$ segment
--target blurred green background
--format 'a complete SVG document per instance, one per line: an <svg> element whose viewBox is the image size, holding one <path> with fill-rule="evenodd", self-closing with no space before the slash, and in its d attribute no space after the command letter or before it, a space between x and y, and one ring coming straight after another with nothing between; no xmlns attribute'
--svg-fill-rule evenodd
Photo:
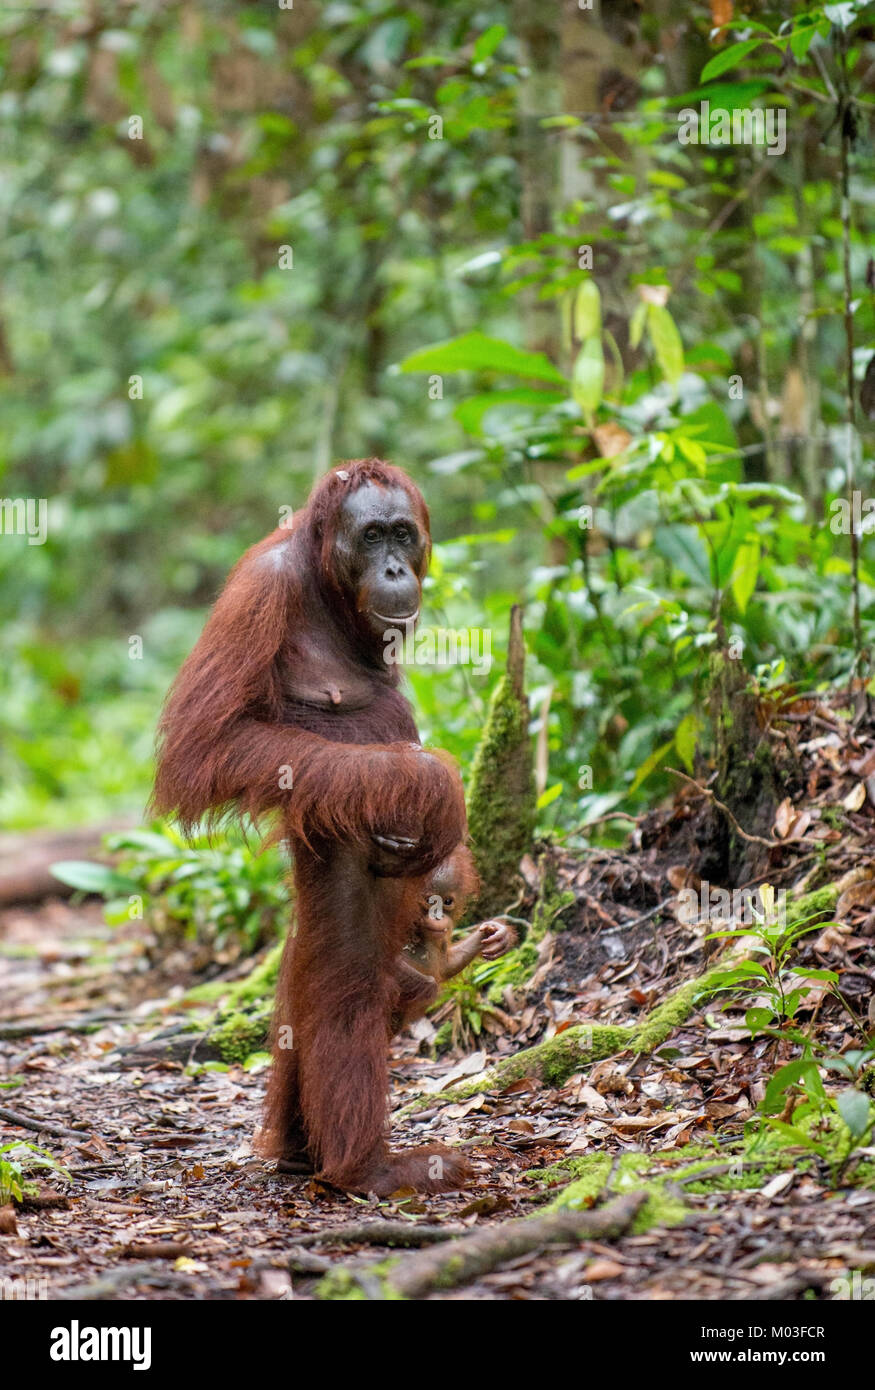
<svg viewBox="0 0 875 1390"><path fill-rule="evenodd" d="M424 623L492 631L493 672L415 667L409 677L423 736L470 761L503 652L509 604L525 600L535 747L543 821L569 829L619 806L631 811L669 784L662 763L694 766L708 653L724 632L763 688L868 679L874 585L871 532L852 539L832 505L856 491L861 513L872 494L873 307L875 11L859 2L814 6L619 0L585 9L566 3L228 3L218 0L63 0L0 10L0 494L49 500L48 543L0 535L0 825L79 824L141 809L148 793L155 720L166 688L234 559L304 501L313 479L338 459L378 453L408 468L428 496L437 543ZM729 112L769 107L786 121L786 146L680 144L677 111L705 100Z"/></svg>

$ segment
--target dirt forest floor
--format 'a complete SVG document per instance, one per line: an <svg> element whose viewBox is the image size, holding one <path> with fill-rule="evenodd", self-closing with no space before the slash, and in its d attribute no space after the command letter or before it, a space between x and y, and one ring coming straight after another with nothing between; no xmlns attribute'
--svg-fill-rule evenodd
<svg viewBox="0 0 875 1390"><path fill-rule="evenodd" d="M449 1235L495 1231L514 1218L543 1215L563 1187L576 1178L583 1210L640 1190L648 1195L624 1230L515 1248L475 1261L461 1283L408 1283L429 1298L496 1300L763 1300L836 1298L837 1280L875 1273L875 1180L835 1181L826 1164L799 1151L778 1165L743 1154L739 1143L775 1069L794 1054L781 1040L750 1036L743 1019L750 1000L700 999L651 1052L627 1046L552 1083L537 1067L496 1084L490 1066L579 1025L636 1025L684 983L704 974L715 948L703 926L678 913L678 889L699 883L689 870L701 792L685 783L671 806L637 823L624 850L551 850L524 862L528 912L548 872L555 905L529 982L508 987L484 1012L479 1038L465 1034L452 1002L392 1044L393 1144L402 1146L434 1139L466 1147L478 1174L475 1187L459 1195L368 1200L333 1190L313 1178L284 1176L252 1153L267 1064L208 1069L185 1053L193 957L184 951L155 956L141 922L124 929L106 927L98 903L49 900L0 912L0 1143L38 1142L71 1176L41 1175L38 1195L0 1211L0 1277L43 1281L49 1298L220 1300L385 1296L376 1273L390 1254L409 1262ZM875 727L837 704L809 701L793 735L803 774L797 793L778 808L766 848L769 882L794 894L841 882L838 902L800 949L799 965L835 970L850 1011L871 1026L875 936L873 863ZM814 988L800 1014L829 1055L860 1045L850 1014L825 988ZM456 1046L435 1059L433 1043L440 1021L456 1021ZM160 1032L173 1041L170 1051L137 1049ZM875 1172L871 1147L858 1160Z"/></svg>

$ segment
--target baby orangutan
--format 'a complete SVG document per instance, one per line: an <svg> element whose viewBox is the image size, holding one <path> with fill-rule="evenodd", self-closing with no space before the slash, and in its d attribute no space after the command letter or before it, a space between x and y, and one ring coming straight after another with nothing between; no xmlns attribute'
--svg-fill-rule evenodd
<svg viewBox="0 0 875 1390"><path fill-rule="evenodd" d="M457 974L478 956L491 960L500 957L516 944L517 934L512 925L495 918L474 926L459 942L452 943L452 935L479 883L470 850L460 845L432 874L410 940L395 964L400 996L390 1022L390 1037L422 1015L438 995L440 984Z"/></svg>

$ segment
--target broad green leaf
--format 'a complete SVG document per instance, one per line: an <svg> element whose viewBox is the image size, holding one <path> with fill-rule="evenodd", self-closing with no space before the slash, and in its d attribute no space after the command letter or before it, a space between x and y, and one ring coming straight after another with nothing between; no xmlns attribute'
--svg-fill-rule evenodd
<svg viewBox="0 0 875 1390"><path fill-rule="evenodd" d="M476 330L420 350L407 357L399 366L403 372L451 373L458 371L492 371L564 384L564 377L544 353L525 351L501 340L490 337Z"/></svg>
<svg viewBox="0 0 875 1390"><path fill-rule="evenodd" d="M757 1007L747 1010L745 1017L745 1025L750 1031L752 1035L758 1033L771 1026L775 1017L774 1011L768 1008Z"/></svg>
<svg viewBox="0 0 875 1390"><path fill-rule="evenodd" d="M580 343L601 333L601 296L596 282L589 278L580 285L574 302L574 334Z"/></svg>
<svg viewBox="0 0 875 1390"><path fill-rule="evenodd" d="M576 402L587 417L591 416L601 402L604 386L605 365L603 348L600 336L594 336L587 339L582 346L575 362L572 377L572 394Z"/></svg>
<svg viewBox="0 0 875 1390"><path fill-rule="evenodd" d="M680 435L676 441L679 451L687 461L693 464L703 476L707 463L707 453L700 442Z"/></svg>
<svg viewBox="0 0 875 1390"><path fill-rule="evenodd" d="M709 558L699 533L695 527L682 525L659 526L654 533L653 544L657 551L667 559L696 584L710 587L711 581Z"/></svg>
<svg viewBox="0 0 875 1390"><path fill-rule="evenodd" d="M675 745L681 759L689 773L693 772L695 749L701 726L699 718L694 712L690 712L680 721L675 736Z"/></svg>
<svg viewBox="0 0 875 1390"><path fill-rule="evenodd" d="M862 1138L869 1127L870 1119L870 1100L863 1092L851 1088L841 1092L836 1098L836 1104L841 1117L856 1140Z"/></svg>
<svg viewBox="0 0 875 1390"><path fill-rule="evenodd" d="M88 861L60 861L50 866L50 873L60 881L80 891L103 895L113 894L117 896L123 893L137 893L141 890L135 882L107 866Z"/></svg>
<svg viewBox="0 0 875 1390"><path fill-rule="evenodd" d="M643 333L647 315L647 304L642 300L636 307L631 318L629 328L629 337L630 347L634 349L639 346Z"/></svg>
<svg viewBox="0 0 875 1390"><path fill-rule="evenodd" d="M790 35L790 48L794 58L797 62L802 63L807 55L808 51L817 32L817 26L814 22L806 26L796 30Z"/></svg>
<svg viewBox="0 0 875 1390"><path fill-rule="evenodd" d="M662 371L668 381L674 385L684 372L684 357L682 341L676 325L666 306L650 304L647 313L648 330L657 360Z"/></svg>
<svg viewBox="0 0 875 1390"><path fill-rule="evenodd" d="M769 1081L761 1104L763 1111L767 1114L779 1112L783 1108L786 1092L792 1084L814 1083L814 1093L822 1093L822 1084L819 1077L816 1064L812 1058L799 1058L781 1067Z"/></svg>
<svg viewBox="0 0 875 1390"><path fill-rule="evenodd" d="M673 738L656 749L640 766L630 787L630 792L634 792L644 781L665 759L674 744Z"/></svg>
<svg viewBox="0 0 875 1390"><path fill-rule="evenodd" d="M507 34L507 29L505 25L498 23L491 26L476 39L472 53L472 64L482 63L492 55Z"/></svg>
<svg viewBox="0 0 875 1390"><path fill-rule="evenodd" d="M732 579L732 592L740 614L744 614L750 599L755 589L760 561L760 542L758 537L744 542L739 546L736 556Z"/></svg>
<svg viewBox="0 0 875 1390"><path fill-rule="evenodd" d="M455 417L469 434L477 435L485 432L483 424L485 417L493 411L500 412L504 415L508 407L527 407L537 411L556 405L567 399L565 392L544 388L519 387L500 391L484 393L465 398L454 410Z"/></svg>
<svg viewBox="0 0 875 1390"><path fill-rule="evenodd" d="M704 83L741 64L746 57L768 40L764 38L755 38L728 47L720 52L710 59L703 69L700 75L700 81Z"/></svg>
<svg viewBox="0 0 875 1390"><path fill-rule="evenodd" d="M558 798L563 789L563 783L559 782L544 791L537 800L537 809L542 809Z"/></svg>

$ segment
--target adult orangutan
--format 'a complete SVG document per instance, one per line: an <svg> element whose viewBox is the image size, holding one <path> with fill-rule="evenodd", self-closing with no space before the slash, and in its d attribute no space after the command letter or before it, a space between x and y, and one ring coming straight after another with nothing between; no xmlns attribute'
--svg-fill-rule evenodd
<svg viewBox="0 0 875 1390"><path fill-rule="evenodd" d="M298 929L286 945L276 997L274 1058L261 1151L294 1163L304 1161L340 1187L386 1195L406 1185L426 1192L462 1186L470 1171L464 1158L436 1145L392 1154L385 1140L388 1081L388 1026L401 997L397 961L416 918L428 875L461 843L467 829L460 776L446 755L423 750L395 665L384 661L385 633L415 623L430 552L429 516L421 494L404 472L376 459L351 461L322 478L294 522L252 547L235 566L191 655L176 679L162 716L153 806L160 813L175 813L185 828L229 810L256 816L277 808L294 858Z"/></svg>

